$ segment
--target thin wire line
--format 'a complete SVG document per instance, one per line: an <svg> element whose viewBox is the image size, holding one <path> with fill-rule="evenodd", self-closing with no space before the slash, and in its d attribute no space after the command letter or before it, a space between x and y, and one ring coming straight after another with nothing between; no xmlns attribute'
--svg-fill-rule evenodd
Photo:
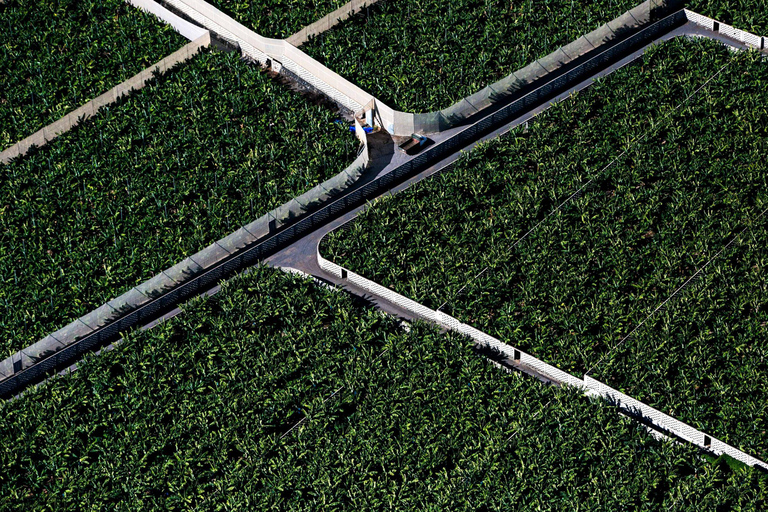
<svg viewBox="0 0 768 512"><path fill-rule="evenodd" d="M298 421L287 431L279 438L281 439L285 438L289 433L309 419L309 416L305 415L303 418ZM345 384L334 391L331 395L324 399L322 403L324 404L334 397L339 392L347 387ZM378 356L371 361L374 363L380 359L383 355L389 351L389 349L384 349Z"/></svg>
<svg viewBox="0 0 768 512"><path fill-rule="evenodd" d="M662 301L659 305L625 336L595 363L586 373L588 375L608 357L615 350L621 346L629 339L653 316L659 311L665 308L666 304L674 298L692 282L712 263L738 239L768 212L768 208L766 208L749 223L733 236L729 242L724 246L711 258L668 297Z"/></svg>
<svg viewBox="0 0 768 512"><path fill-rule="evenodd" d="M550 400L543 406L532 416L528 420L532 420L538 417L552 402L552 400ZM507 438L506 442L508 442L513 438L519 433L522 431L523 428L522 424L514 433Z"/></svg>
<svg viewBox="0 0 768 512"><path fill-rule="evenodd" d="M285 438L292 431L296 428L301 425L308 420L309 416L305 415L302 419L297 422L287 431L281 436L281 439ZM342 386L337 389L329 396L325 399L321 402L324 404L336 395L339 391L343 390L346 386Z"/></svg>
<svg viewBox="0 0 768 512"><path fill-rule="evenodd" d="M581 197L585 189L589 187L593 182L625 155L635 146L647 138L659 126L697 94L713 80L719 76L734 60L730 60L700 86L676 106L666 114L655 124L651 120L651 127L646 130L643 135L637 137L618 155L578 189L556 207L548 214L531 228L510 246L507 252L514 249L542 225L574 199ZM491 268L492 264L487 266L473 277L450 298L436 309L440 311L460 294L471 284L475 281Z"/></svg>

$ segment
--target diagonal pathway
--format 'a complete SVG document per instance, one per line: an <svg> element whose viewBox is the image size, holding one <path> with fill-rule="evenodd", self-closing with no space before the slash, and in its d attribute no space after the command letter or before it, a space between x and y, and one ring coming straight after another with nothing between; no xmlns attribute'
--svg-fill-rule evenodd
<svg viewBox="0 0 768 512"><path fill-rule="evenodd" d="M371 152L374 163L361 179L338 196L315 211L306 213L248 245L228 254L224 259L166 290L159 291L151 300L105 326L78 334L79 338L66 341L65 348L32 361L21 352L0 363L0 395L11 396L30 384L38 382L54 369L65 368L80 359L84 352L109 344L122 332L135 326L150 325L161 318L176 314L179 304L197 295L211 292L219 282L260 261L277 266L292 267L323 278L311 261L317 256L317 245L325 234L354 218L365 207L365 203L383 195L395 193L453 164L463 151L471 150L478 143L501 135L575 92L591 85L594 81L635 60L652 44L678 36L707 37L719 40L736 49L746 48L745 43L690 23L674 28L681 13L661 21L647 33L633 36L598 55L582 62L525 95L483 114L469 124L453 128L434 135L431 146L415 157L409 157L395 150L396 141L384 133L372 136ZM368 300L395 314L405 314L378 298L368 296Z"/></svg>

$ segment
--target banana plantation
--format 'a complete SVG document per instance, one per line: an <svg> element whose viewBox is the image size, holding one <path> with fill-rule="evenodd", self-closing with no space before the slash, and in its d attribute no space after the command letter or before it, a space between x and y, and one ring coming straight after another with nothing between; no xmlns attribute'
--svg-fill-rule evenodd
<svg viewBox="0 0 768 512"><path fill-rule="evenodd" d="M108 90L182 46L185 40L170 27L161 23L153 16L137 9L120 0L41 0L34 2L7 0L0 4L0 74L3 78L0 84L0 150L4 149Z"/></svg>
<svg viewBox="0 0 768 512"><path fill-rule="evenodd" d="M0 510L537 510L758 511L768 509L768 277L768 7L764 0L428 1L178 0L0 1L0 306Z"/></svg>
<svg viewBox="0 0 768 512"><path fill-rule="evenodd" d="M766 451L764 404L768 395L758 376L765 363L765 343L752 346L742 336L717 336L717 343L678 333L678 357L666 357L670 348L659 330L645 324L636 338L622 339L736 237L734 248L708 269L695 293L725 298L734 293L734 281L743 282L742 294L730 299L735 309L727 315L747 319L755 337L768 335L764 323L750 317L764 314L760 281L742 281L763 264L762 248L768 245L765 154L768 149L768 116L762 105L768 98L764 86L768 72L762 57L733 53L709 41L676 40L654 48L641 62L626 67L580 96L551 109L530 124L463 157L454 168L395 197L382 199L346 229L331 233L320 248L328 258L425 305L442 311L576 375L592 369L595 363L606 384L627 383L620 390L648 398L651 404L676 403L667 409L695 424L719 425L716 431L738 445ZM715 366L724 371L711 351L729 360L746 350L755 357L729 364L728 384L715 402L696 391L700 375ZM687 296L677 307L722 308L719 302L697 305L699 295ZM712 273L732 283L718 290ZM698 314L678 320L704 322L707 317ZM714 68L723 72L706 84ZM652 389L658 379L664 382L663 388ZM726 321L719 315L708 322ZM750 378L735 377L743 370Z"/></svg>

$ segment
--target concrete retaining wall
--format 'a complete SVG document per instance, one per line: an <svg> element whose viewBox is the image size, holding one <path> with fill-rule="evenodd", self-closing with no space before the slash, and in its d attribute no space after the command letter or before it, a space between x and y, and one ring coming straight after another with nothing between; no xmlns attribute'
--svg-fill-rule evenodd
<svg viewBox="0 0 768 512"><path fill-rule="evenodd" d="M687 20L700 26L708 30L714 30L715 20L686 9L684 11L686 15Z"/></svg>
<svg viewBox="0 0 768 512"><path fill-rule="evenodd" d="M130 314L138 309L151 303L157 298L190 282L200 275L236 254L270 236L276 231L326 202L330 201L357 181L365 170L369 162L367 137L363 131L359 130L358 136L364 148L353 163L337 175L275 209L251 223L169 268L30 346L0 362L0 382L38 363L47 357L68 347L84 337L108 326L117 333L131 326Z"/></svg>
<svg viewBox="0 0 768 512"><path fill-rule="evenodd" d="M660 411L628 396L587 375L581 379L548 364L533 356L513 347L442 312L433 310L323 258L318 252L317 259L321 269L338 278L343 279L410 312L423 320L434 323L444 328L466 335L479 345L497 350L513 360L532 369L537 373L559 383L578 388L592 396L598 396L618 406L629 415L649 423L666 433L670 434L716 454L726 454L750 466L758 466L768 470L768 464L739 450Z"/></svg>
<svg viewBox="0 0 768 512"><path fill-rule="evenodd" d="M708 450L718 455L726 454L750 466L758 466L768 470L768 464L728 444L666 414L658 410L632 398L586 375L584 379L585 387L594 394L600 396L623 409L638 416L665 431L677 437L685 440L695 445Z"/></svg>
<svg viewBox="0 0 768 512"><path fill-rule="evenodd" d="M161 20L167 23L188 40L193 41L203 36L208 31L197 25L191 23L176 15L153 0L124 0L129 4L154 15Z"/></svg>
<svg viewBox="0 0 768 512"><path fill-rule="evenodd" d="M624 14L575 41L556 50L548 55L471 95L457 103L440 111L418 114L412 114L396 111L383 117L392 119L391 124L385 125L391 133L403 135L415 132L422 133L434 133L446 130L463 123L469 118L515 95L522 89L536 83L551 79L550 76L559 69L602 48L608 48L629 34L635 33L664 16L676 11L682 6L679 0L647 0ZM758 49L766 49L766 39L705 17L686 9L682 11L688 20L710 30L717 31L737 41Z"/></svg>
<svg viewBox="0 0 768 512"><path fill-rule="evenodd" d="M688 20L689 21L706 29L717 32L746 45L761 50L767 50L766 38L733 27L686 9L684 11Z"/></svg>
<svg viewBox="0 0 768 512"><path fill-rule="evenodd" d="M109 105L115 102L122 96L133 90L140 90L153 78L155 73L164 73L178 64L187 60L199 52L200 48L207 47L210 43L210 33L204 30L202 35L175 52L118 85L51 124L41 129L0 153L0 163L6 164L13 159L25 155L33 145L40 148L60 135L69 131L83 121L95 115L101 107Z"/></svg>

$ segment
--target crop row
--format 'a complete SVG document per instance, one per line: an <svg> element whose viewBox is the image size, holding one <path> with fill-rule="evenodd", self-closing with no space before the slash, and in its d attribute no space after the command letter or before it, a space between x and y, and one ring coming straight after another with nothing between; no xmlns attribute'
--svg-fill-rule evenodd
<svg viewBox="0 0 768 512"><path fill-rule="evenodd" d="M436 308L565 370L580 374L587 370L725 245L732 233L765 207L768 118L763 108L768 92L762 87L768 72L761 58L752 54L731 55L724 47L710 41L676 40L655 48L639 63L623 69L589 90L541 115L533 124L466 156L456 167L400 195L380 201L348 229L331 235L322 249L326 257L431 308ZM765 436L739 430L730 441L738 447L765 447ZM558 211L553 209L591 179L589 187ZM689 390L682 379L669 385L684 396ZM703 364L690 348L691 365ZM706 84L690 102L684 98ZM534 226L532 233L520 243L515 243ZM724 353L736 347L720 346ZM741 385L732 375L732 386Z"/></svg>
<svg viewBox="0 0 768 512"><path fill-rule="evenodd" d="M186 41L170 27L159 22L155 17L127 4L124 0L43 0L34 2L8 0L0 4L0 111L0 150L4 149L110 89L181 47Z"/></svg>
<svg viewBox="0 0 768 512"><path fill-rule="evenodd" d="M444 0L427 0L422 2L382 1L368 8L358 16L345 21L302 46L305 52L391 106L407 112L424 112L442 109L544 56L618 16L636 4L634 0L566 1L559 0L511 2L496 0L466 0L459 2Z"/></svg>
<svg viewBox="0 0 768 512"><path fill-rule="evenodd" d="M206 0L212 5L239 22L247 26L260 35L273 38L287 38L298 31L337 9L347 3L349 0L272 0L268 2L253 0Z"/></svg>
<svg viewBox="0 0 768 512"><path fill-rule="evenodd" d="M348 296L323 289L308 281L263 268L228 283L218 296L186 306L185 314L151 331L132 333L113 351L88 359L75 374L55 379L22 398L5 404L0 419L0 506L4 509L102 510L117 505L124 508L215 509L377 509L392 506L411 509L481 508L504 509L524 503L530 508L558 506L567 509L656 509L695 510L729 503L757 510L766 501L764 479L755 471L733 473L726 464L706 464L692 448L657 442L635 423L619 417L614 410L571 391L556 390L519 375L502 372L473 353L468 340L417 324L407 333L393 320L354 305Z"/></svg>
<svg viewBox="0 0 768 512"><path fill-rule="evenodd" d="M234 54L210 52L200 55L119 104L104 110L86 123L35 153L0 168L0 302L5 312L0 321L3 356L24 347L235 230L344 169L354 159L357 141L345 128L334 123L334 114L325 108L310 104Z"/></svg>

